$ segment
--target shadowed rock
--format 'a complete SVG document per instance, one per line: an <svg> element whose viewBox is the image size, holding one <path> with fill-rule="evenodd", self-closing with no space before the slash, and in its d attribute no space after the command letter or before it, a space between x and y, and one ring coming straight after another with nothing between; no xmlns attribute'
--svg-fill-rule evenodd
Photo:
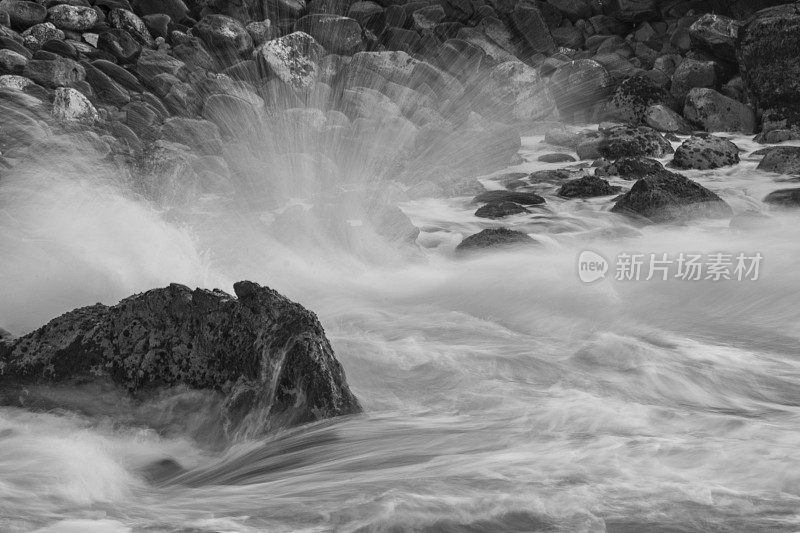
<svg viewBox="0 0 800 533"><path fill-rule="evenodd" d="M586 198L604 196L615 194L621 191L622 187L610 185L608 181L594 176L584 176L584 177L569 181L560 188L557 195L564 198Z"/></svg>
<svg viewBox="0 0 800 533"><path fill-rule="evenodd" d="M779 147L767 148L764 157L757 167L760 170L785 174L789 174L800 175L800 147L788 146L783 146Z"/></svg>
<svg viewBox="0 0 800 533"><path fill-rule="evenodd" d="M476 234L466 237L456 248L456 252L461 253L475 251L486 248L509 247L517 245L531 245L540 244L536 240L524 233L506 228L495 228L491 229L486 229Z"/></svg>
<svg viewBox="0 0 800 533"><path fill-rule="evenodd" d="M777 205L785 207L800 207L800 188L792 188L790 189L783 189L774 191L767 195L763 200L765 203Z"/></svg>
<svg viewBox="0 0 800 533"><path fill-rule="evenodd" d="M228 437L259 434L269 430L361 411L358 401L350 391L342 369L315 314L268 288L244 280L233 285L237 298L219 290L190 289L178 284L132 296L111 307L99 304L68 312L28 335L14 339L0 340L0 404L49 409L60 405L36 404L37 398L27 397L27 390L76 383L109 382L138 402L148 401L167 389L192 389L217 393L222 426Z"/></svg>

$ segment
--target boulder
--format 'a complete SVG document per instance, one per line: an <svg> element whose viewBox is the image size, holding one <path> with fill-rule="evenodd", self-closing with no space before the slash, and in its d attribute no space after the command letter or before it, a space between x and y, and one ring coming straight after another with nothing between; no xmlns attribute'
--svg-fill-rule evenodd
<svg viewBox="0 0 800 533"><path fill-rule="evenodd" d="M136 64L136 71L144 83L151 87L155 86L157 83L156 77L161 74L168 74L177 77L185 70L185 63L163 52L148 50L143 51Z"/></svg>
<svg viewBox="0 0 800 533"><path fill-rule="evenodd" d="M24 44L28 49L35 51L39 50L44 43L50 40L63 40L65 36L64 32L56 27L50 22L45 22L28 28L22 35Z"/></svg>
<svg viewBox="0 0 800 533"><path fill-rule="evenodd" d="M740 30L737 45L737 55L741 72L749 93L762 115L763 131L769 131L779 129L800 131L800 11L796 3L777 6L761 11L745 23Z"/></svg>
<svg viewBox="0 0 800 533"><path fill-rule="evenodd" d="M65 86L85 80L85 70L80 64L72 60L60 57L53 60L29 60L23 73L24 76L45 87L52 88L60 86Z"/></svg>
<svg viewBox="0 0 800 533"><path fill-rule="evenodd" d="M461 253L475 251L488 248L511 247L518 246L535 245L539 243L528 235L521 232L504 228L495 228L491 229L486 229L476 234L466 237L456 248L456 252Z"/></svg>
<svg viewBox="0 0 800 533"><path fill-rule="evenodd" d="M84 31L91 29L99 22L99 16L97 11L91 7L77 6L62 4L51 7L48 11L48 20L58 28L63 30Z"/></svg>
<svg viewBox="0 0 800 533"><path fill-rule="evenodd" d="M591 115L595 106L605 100L611 92L613 82L611 77L605 68L597 62L589 59L581 59L564 64L557 68L549 80L550 91L555 100L559 113L566 117L579 113Z"/></svg>
<svg viewBox="0 0 800 533"><path fill-rule="evenodd" d="M678 65L672 76L671 92L679 105L683 104L686 97L692 88L714 88L719 85L720 73L720 66L715 61L709 61L699 60L687 57Z"/></svg>
<svg viewBox="0 0 800 533"><path fill-rule="evenodd" d="M598 167L595 171L595 176L618 176L622 179L631 181L640 179L648 175L658 173L665 170L663 165L658 161L654 159L638 157L622 157L613 162Z"/></svg>
<svg viewBox="0 0 800 533"><path fill-rule="evenodd" d="M213 123L209 121L178 117L174 117L165 121L161 129L161 136L167 140L185 145L201 153L208 155L216 155L222 153L222 142L219 128Z"/></svg>
<svg viewBox="0 0 800 533"><path fill-rule="evenodd" d="M143 46L151 48L155 48L155 41L146 26L143 20L129 10L116 8L110 11L108 17L109 24L114 28L120 29L125 31L133 37L137 42Z"/></svg>
<svg viewBox="0 0 800 533"><path fill-rule="evenodd" d="M47 9L42 5L36 2L23 0L2 0L0 3L0 10L8 13L11 25L19 31L44 22L47 16Z"/></svg>
<svg viewBox="0 0 800 533"><path fill-rule="evenodd" d="M598 147L600 155L608 159L618 159L622 157L645 156L658 158L674 152L670 143L661 134L648 127L616 126L602 132L603 136Z"/></svg>
<svg viewBox="0 0 800 533"><path fill-rule="evenodd" d="M128 90L136 92L143 92L144 88L136 77L131 72L107 60L99 59L92 62L92 65L107 75L112 79Z"/></svg>
<svg viewBox="0 0 800 533"><path fill-rule="evenodd" d="M711 135L705 136L694 136L686 140L675 152L672 165L678 168L705 170L738 164L740 160L738 146L726 139Z"/></svg>
<svg viewBox="0 0 800 533"><path fill-rule="evenodd" d="M477 209L474 216L481 218L498 219L513 215L530 212L525 208L517 203L509 202L492 202L484 205Z"/></svg>
<svg viewBox="0 0 800 533"><path fill-rule="evenodd" d="M552 37L548 26L539 8L535 4L531 4L524 2L518 2L514 9L512 19L517 30L523 37L534 53L543 53L548 54L555 51L555 43Z"/></svg>
<svg viewBox="0 0 800 533"><path fill-rule="evenodd" d="M245 281L234 284L235 297L219 290L190 289L178 284L132 296L111 307L99 304L70 311L28 335L10 340L0 340L0 403L31 408L50 409L64 406L46 392L48 387L91 383L114 388L134 405L190 390L207 391L221 417L214 426L228 439L250 437L282 428L362 411L358 401L348 387L344 373L315 314L266 287Z"/></svg>
<svg viewBox="0 0 800 533"><path fill-rule="evenodd" d="M98 37L97 48L109 54L120 63L135 63L142 52L142 46L138 41L125 30L115 28L104 32Z"/></svg>
<svg viewBox="0 0 800 533"><path fill-rule="evenodd" d="M708 217L713 218L732 217L732 209L721 198L711 191L682 175L666 171L661 171L649 175L637 181L630 190L619 199L612 208L611 212L637 217L641 217L653 223L676 222Z"/></svg>
<svg viewBox="0 0 800 533"><path fill-rule="evenodd" d="M26 57L12 50L4 49L0 49L0 75L5 74L18 75L23 73L28 61Z"/></svg>
<svg viewBox="0 0 800 533"><path fill-rule="evenodd" d="M226 60L249 54L253 49L253 43L252 38L246 29L238 20L224 15L213 14L204 16L199 22L192 27L191 34L199 38L206 46L208 50Z"/></svg>
<svg viewBox="0 0 800 533"><path fill-rule="evenodd" d="M546 83L535 69L519 61L509 61L496 66L489 71L481 81L478 102L469 102L468 104L477 103L480 108L485 110L485 115L509 122L528 122L543 119L552 113L555 107L553 98Z"/></svg>
<svg viewBox="0 0 800 533"><path fill-rule="evenodd" d="M96 122L99 118L97 111L88 99L78 91L74 89L66 87L58 87L55 91L55 95L53 105L53 116L58 120L64 122L79 122L92 123Z"/></svg>
<svg viewBox="0 0 800 533"><path fill-rule="evenodd" d="M549 154L545 154L537 158L538 161L548 163L557 163L572 162L576 161L575 157L569 154L561 153L551 153Z"/></svg>
<svg viewBox="0 0 800 533"><path fill-rule="evenodd" d="M319 71L318 62L324 53L324 49L309 35L303 32L295 32L288 35L264 43L255 53L256 58L263 62L270 74L279 79L290 87L296 89L307 89L315 83Z"/></svg>
<svg viewBox="0 0 800 533"><path fill-rule="evenodd" d="M541 205L545 203L545 199L538 195L533 193L529 193L515 192L503 190L485 191L473 198L472 203L492 203L511 202L522 205L529 206Z"/></svg>
<svg viewBox="0 0 800 533"><path fill-rule="evenodd" d="M650 105L645 111L644 116L644 123L657 131L685 135L691 133L692 129L691 125L679 114L669 107L662 104Z"/></svg>
<svg viewBox="0 0 800 533"><path fill-rule="evenodd" d="M362 31L358 22L354 19L342 16L327 14L311 14L300 18L294 25L295 31L304 32L312 37L330 53L344 55L351 55L364 49L364 44L362 38Z"/></svg>
<svg viewBox="0 0 800 533"><path fill-rule="evenodd" d="M793 175L800 175L800 147L791 146L769 147L757 168L764 171Z"/></svg>
<svg viewBox="0 0 800 533"><path fill-rule="evenodd" d="M741 23L734 19L717 14L707 13L702 16L689 27L689 34L692 42L695 47L706 50L715 56L723 60L736 62L736 41Z"/></svg>
<svg viewBox="0 0 800 533"><path fill-rule="evenodd" d="M607 180L594 176L585 176L580 178L564 183L558 191L557 195L564 198L585 198L605 196L616 194L623 189L619 186L611 186Z"/></svg>
<svg viewBox="0 0 800 533"><path fill-rule="evenodd" d="M135 12L139 15L144 17L149 15L164 14L170 17L171 20L180 23L187 17L189 10L183 0L137 0Z"/></svg>
<svg viewBox="0 0 800 533"><path fill-rule="evenodd" d="M763 201L768 204L778 205L784 207L800 207L800 188L792 188L788 189L784 189L773 191L766 196Z"/></svg>
<svg viewBox="0 0 800 533"><path fill-rule="evenodd" d="M640 124L644 122L647 109L650 105L670 103L672 99L668 91L654 82L647 76L634 76L622 82L616 89L609 102L608 109L609 114L612 119L635 124Z"/></svg>
<svg viewBox="0 0 800 533"><path fill-rule="evenodd" d="M130 100L130 95L127 90L120 85L103 72L87 61L80 62L86 73L85 80L92 87L94 94L101 102L120 107L126 105Z"/></svg>
<svg viewBox="0 0 800 533"><path fill-rule="evenodd" d="M697 88L692 90L688 93L684 109L684 117L692 123L710 132L720 131L725 132L738 132L750 134L754 132L758 123L755 113L752 108L728 97L712 89Z"/></svg>
<svg viewBox="0 0 800 533"><path fill-rule="evenodd" d="M644 21L654 20L660 17L658 0L610 0L601 3L605 13L612 15L619 20L626 23L637 24Z"/></svg>

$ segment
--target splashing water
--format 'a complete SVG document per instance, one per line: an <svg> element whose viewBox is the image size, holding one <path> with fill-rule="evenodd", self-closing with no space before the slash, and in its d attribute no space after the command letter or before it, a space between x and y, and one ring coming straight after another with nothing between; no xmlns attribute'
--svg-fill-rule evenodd
<svg viewBox="0 0 800 533"><path fill-rule="evenodd" d="M312 425L212 452L187 438L169 437L107 418L0 408L0 528L4 531L481 531L650 532L800 531L800 468L794 458L798 444L800 361L797 356L800 277L793 258L800 250L800 228L793 213L776 212L761 227L733 231L725 221L704 221L685 226L632 228L626 220L608 212L610 198L564 202L542 185L550 208L507 222L543 241L543 247L456 259L452 249L464 237L481 229L468 198L408 197L380 177L386 138L346 150L334 131L310 139L307 128L280 123L290 146L253 134L237 169L187 178L187 166L146 179L95 154L88 140L51 138L52 149L0 176L0 289L0 324L19 335L62 312L98 301L113 303L128 294L172 282L227 289L239 278L265 283L317 312L367 414ZM752 282L673 281L580 283L575 258L587 247L610 259L619 253L760 252L765 258L760 280ZM779 186L747 158L739 167L686 174L718 192L738 212L765 209L758 199ZM421 231L415 247L403 244L406 234L386 230L401 221L380 210L398 203ZM530 161L544 151L540 137L525 137L521 154ZM526 163L506 170L528 172L558 165ZM734 140L748 152L756 147L741 137Z"/></svg>

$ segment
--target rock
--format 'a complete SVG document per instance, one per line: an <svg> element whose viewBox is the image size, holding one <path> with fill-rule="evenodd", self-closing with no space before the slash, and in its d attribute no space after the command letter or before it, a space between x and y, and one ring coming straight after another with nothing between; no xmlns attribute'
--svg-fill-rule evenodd
<svg viewBox="0 0 800 533"><path fill-rule="evenodd" d="M508 247L540 244L528 235L521 232L504 228L496 228L494 229L486 229L476 234L466 237L456 248L456 252L464 253L489 248Z"/></svg>
<svg viewBox="0 0 800 533"><path fill-rule="evenodd" d="M145 84L152 87L156 84L156 76L166 73L176 77L180 75L185 68L185 63L162 52L148 50L144 50L138 60L136 66L136 71L139 75Z"/></svg>
<svg viewBox="0 0 800 533"><path fill-rule="evenodd" d="M679 105L683 104L686 97L692 88L713 88L719 85L719 75L720 67L716 62L698 60L686 57L677 67L672 77L672 82L671 91Z"/></svg>
<svg viewBox="0 0 800 533"><path fill-rule="evenodd" d="M737 45L737 54L741 73L752 99L762 114L763 132L779 129L800 131L800 56L800 12L797 8L797 4L786 4L761 11L746 22L740 30Z"/></svg>
<svg viewBox="0 0 800 533"><path fill-rule="evenodd" d="M624 81L618 86L610 100L608 107L609 115L615 120L620 120L627 123L640 124L644 122L646 111L650 105L667 103L672 101L667 90L655 84L650 78L643 76L634 76Z"/></svg>
<svg viewBox="0 0 800 533"><path fill-rule="evenodd" d="M577 160L574 157L568 154L560 153L552 153L550 154L545 154L536 158L541 162L550 163L554 163L573 162Z"/></svg>
<svg viewBox="0 0 800 533"><path fill-rule="evenodd" d="M800 175L800 147L788 146L767 148L766 153L757 168L764 171L780 173L781 174Z"/></svg>
<svg viewBox="0 0 800 533"><path fill-rule="evenodd" d="M547 0L547 3L554 7L558 10L573 23L581 19L587 19L592 16L592 12L588 2L585 0Z"/></svg>
<svg viewBox="0 0 800 533"><path fill-rule="evenodd" d="M0 11L5 11L9 16L12 27L22 30L44 22L47 16L47 9L42 5L36 2L21 0L2 0L0 3Z"/></svg>
<svg viewBox="0 0 800 533"><path fill-rule="evenodd" d="M566 147L574 149L577 147L584 138L580 133L573 132L568 130L562 126L557 128L551 129L545 132L544 142L552 145Z"/></svg>
<svg viewBox="0 0 800 533"><path fill-rule="evenodd" d="M149 15L164 14L168 16L174 21L180 23L187 17L189 10L183 0L137 0L135 12L139 15L144 17Z"/></svg>
<svg viewBox="0 0 800 533"><path fill-rule="evenodd" d="M595 61L587 59L582 59L567 63L557 68L549 80L550 91L554 98L559 112L563 116L569 116L579 113L591 115L593 108L609 96L612 86L612 79L604 67Z"/></svg>
<svg viewBox="0 0 800 533"><path fill-rule="evenodd" d="M261 46L264 43L276 37L276 30L273 26L270 20L266 20L262 21L250 22L246 27L247 32L249 33L255 47Z"/></svg>
<svg viewBox="0 0 800 533"><path fill-rule="evenodd" d="M619 20L626 23L637 24L644 21L653 20L659 18L659 4L658 0L612 0L603 4L607 13L612 15Z"/></svg>
<svg viewBox="0 0 800 533"><path fill-rule="evenodd" d="M519 33L521 34L534 53L543 53L547 54L552 53L555 49L555 43L541 12L537 6L522 2L518 2L515 7L512 18L514 24Z"/></svg>
<svg viewBox="0 0 800 533"><path fill-rule="evenodd" d="M595 176L618 176L622 179L631 181L640 179L645 176L665 170L663 165L658 161L650 158L630 157L624 157L612 162L598 166L595 171Z"/></svg>
<svg viewBox="0 0 800 533"><path fill-rule="evenodd" d="M481 218L498 219L513 215L524 213L528 213L529 211L520 205L512 202L492 202L484 205L477 209L474 216Z"/></svg>
<svg viewBox="0 0 800 533"><path fill-rule="evenodd" d="M235 58L249 54L253 49L253 41L246 29L238 20L224 15L213 14L204 16L191 30L191 34L199 38L206 46L209 51L227 61L231 61Z"/></svg>
<svg viewBox="0 0 800 533"><path fill-rule="evenodd" d="M47 23L38 24L29 28L23 33L24 43L27 48L34 51L39 50L44 43L53 39L62 40L66 37L63 31L58 29L50 22L45 22Z"/></svg>
<svg viewBox="0 0 800 533"><path fill-rule="evenodd" d="M66 86L85 80L85 71L83 67L75 61L65 58L60 58L53 60L30 60L26 66L23 75L36 83L45 87L53 88L60 86Z"/></svg>
<svg viewBox="0 0 800 533"><path fill-rule="evenodd" d="M528 122L543 119L554 111L554 102L546 83L535 69L519 61L509 61L496 66L489 71L481 80L480 91L472 104L484 110L484 115L508 122Z"/></svg>
<svg viewBox="0 0 800 533"><path fill-rule="evenodd" d="M684 111L686 119L710 132L718 131L727 132L738 132L750 134L754 132L757 126L757 119L753 109L712 89L695 88L691 90L687 96Z"/></svg>
<svg viewBox="0 0 800 533"><path fill-rule="evenodd" d="M622 190L622 187L610 185L608 181L594 176L585 176L580 178L564 183L557 193L558 196L565 198L585 198L605 196L616 194Z"/></svg>
<svg viewBox="0 0 800 533"><path fill-rule="evenodd" d="M100 70L86 61L80 62L86 73L85 79L91 86L96 96L101 102L120 107L126 105L130 100L130 94L121 86Z"/></svg>
<svg viewBox="0 0 800 533"><path fill-rule="evenodd" d="M413 72L419 61L403 51L381 51L379 52L361 52L354 55L348 69L344 73L344 84L350 87L355 86L376 87L367 80L376 79L381 83L385 80L401 85L410 86Z"/></svg>
<svg viewBox="0 0 800 533"><path fill-rule="evenodd" d="M257 123L261 120L264 106L263 101L259 105L244 98L227 94L216 94L207 98L204 103L202 113L203 118L216 124L223 135L236 136L241 136L249 134L249 129L242 126L249 121Z"/></svg>
<svg viewBox="0 0 800 533"><path fill-rule="evenodd" d="M638 180L629 191L616 202L611 211L617 213L644 218L655 223L683 221L702 217L719 218L732 216L732 210L721 198L711 191L682 175L666 171L660 171Z"/></svg>
<svg viewBox="0 0 800 533"><path fill-rule="evenodd" d="M265 0L265 17L273 21L288 20L297 20L306 9L307 6L305 0Z"/></svg>
<svg viewBox="0 0 800 533"><path fill-rule="evenodd" d="M97 11L90 7L85 7L62 4L51 7L47 12L49 22L53 23L55 27L63 30L84 31L91 29L99 22L99 16Z"/></svg>
<svg viewBox="0 0 800 533"><path fill-rule="evenodd" d="M514 192L503 190L493 190L484 192L476 196L472 201L474 203L492 203L511 202L522 205L529 206L541 205L545 203L545 199L538 195L533 193L528 193Z"/></svg>
<svg viewBox="0 0 800 533"><path fill-rule="evenodd" d="M671 144L660 134L651 128L645 127L617 126L604 131L598 149L601 156L610 159L635 156L661 157L674 152Z"/></svg>
<svg viewBox="0 0 800 533"><path fill-rule="evenodd" d="M664 105L659 104L649 106L645 111L644 118L644 123L659 132L666 132L684 135L690 134L692 130L691 126L681 115Z"/></svg>
<svg viewBox="0 0 800 533"><path fill-rule="evenodd" d="M2 49L0 52L0 74L7 74L18 75L23 73L28 61L24 56L14 51L6 49Z"/></svg>
<svg viewBox="0 0 800 533"><path fill-rule="evenodd" d="M776 205L784 207L796 207L800 206L800 188L791 188L789 189L783 189L774 191L768 194L764 199L764 203Z"/></svg>
<svg viewBox="0 0 800 533"><path fill-rule="evenodd" d="M144 88L135 76L127 70L107 60L98 59L92 62L92 65L107 75L116 82L128 90L135 92L143 92Z"/></svg>
<svg viewBox="0 0 800 533"><path fill-rule="evenodd" d="M23 398L46 386L79 382L113 384L135 404L187 388L212 392L221 418L216 426L229 439L254 436L282 428L362 411L347 384L345 375L315 314L268 288L246 281L233 284L237 298L218 290L193 290L178 284L132 296L111 307L99 304L68 312L29 335L0 343L0 365L5 370L0 378L0 399L4 404L34 406ZM40 408L60 407L43 404Z"/></svg>
<svg viewBox="0 0 800 533"><path fill-rule="evenodd" d="M697 47L708 51L720 59L736 62L736 41L741 23L735 19L710 13L706 13L690 26L689 33L692 43Z"/></svg>
<svg viewBox="0 0 800 533"><path fill-rule="evenodd" d="M542 170L531 173L528 177L530 184L551 183L556 184L565 182L570 179L572 175L569 171L562 169L558 169L554 170Z"/></svg>
<svg viewBox="0 0 800 533"><path fill-rule="evenodd" d="M125 9L117 9L111 10L108 16L108 21L112 27L125 31L144 47L155 48L155 41L146 26L143 20L130 11Z"/></svg>
<svg viewBox="0 0 800 533"><path fill-rule="evenodd" d="M739 149L735 144L724 138L709 135L701 137L696 136L688 139L676 150L672 163L676 168L705 170L723 167L739 163Z"/></svg>
<svg viewBox="0 0 800 533"><path fill-rule="evenodd" d="M75 45L67 41L49 40L43 44L41 50L54 53L58 55L72 59L78 59L80 55Z"/></svg>
<svg viewBox="0 0 800 533"><path fill-rule="evenodd" d="M300 18L295 24L294 29L307 34L332 54L350 55L363 50L362 31L360 26L356 20L342 16L326 14L311 14Z"/></svg>
<svg viewBox="0 0 800 533"><path fill-rule="evenodd" d="M601 137L591 137L582 140L575 149L580 160L595 159L601 157L600 148L602 141Z"/></svg>
<svg viewBox="0 0 800 533"><path fill-rule="evenodd" d="M309 35L303 32L295 32L283 37L267 42L256 51L256 58L263 61L270 73L292 88L297 89L307 89L315 83L319 71L318 62L324 53L324 49Z"/></svg>
<svg viewBox="0 0 800 533"><path fill-rule="evenodd" d="M111 29L102 33L98 38L97 48L108 53L121 63L135 63L142 51L142 45L126 31L122 29Z"/></svg>
<svg viewBox="0 0 800 533"><path fill-rule="evenodd" d="M78 91L74 89L66 87L58 87L55 92L55 96L53 104L53 116L58 120L64 122L83 122L92 123L96 122L99 118L97 111L86 97Z"/></svg>
<svg viewBox="0 0 800 533"><path fill-rule="evenodd" d="M184 62L188 71L215 71L217 68L217 63L199 38L195 37L191 37L186 40L172 49L172 55ZM227 49L220 47L217 54L221 64L226 64L231 61L235 61L236 56L232 49Z"/></svg>
<svg viewBox="0 0 800 533"><path fill-rule="evenodd" d="M206 120L200 120L176 117L167 120L162 127L161 131L162 137L170 141L186 145L195 150L207 155L216 155L222 153L222 143L219 128L213 123Z"/></svg>

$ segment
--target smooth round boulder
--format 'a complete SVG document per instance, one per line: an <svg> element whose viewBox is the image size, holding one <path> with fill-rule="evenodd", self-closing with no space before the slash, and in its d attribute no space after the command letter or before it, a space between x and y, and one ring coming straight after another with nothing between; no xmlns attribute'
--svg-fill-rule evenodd
<svg viewBox="0 0 800 533"><path fill-rule="evenodd" d="M456 252L461 253L476 251L489 248L508 248L518 246L526 246L540 244L536 240L524 233L506 228L493 228L483 230L479 233L468 236L456 247Z"/></svg>
<svg viewBox="0 0 800 533"><path fill-rule="evenodd" d="M800 147L788 146L766 148L766 153L757 168L764 171L793 175L800 175Z"/></svg>
<svg viewBox="0 0 800 533"><path fill-rule="evenodd" d="M564 183L558 191L557 196L564 198L586 198L607 196L619 193L623 189L619 186L611 186L607 180L594 176L585 176L580 178Z"/></svg>
<svg viewBox="0 0 800 533"><path fill-rule="evenodd" d="M12 27L21 30L29 28L37 24L43 23L47 17L47 9L42 5L35 2L23 0L2 0L0 3L0 10L8 13Z"/></svg>
<svg viewBox="0 0 800 533"><path fill-rule="evenodd" d="M90 7L77 6L62 4L51 7L48 11L48 21L52 23L58 28L63 30L82 31L88 30L95 26L99 20L98 12L94 9Z"/></svg>
<svg viewBox="0 0 800 533"><path fill-rule="evenodd" d="M791 188L789 189L783 189L774 191L768 194L763 200L765 203L785 207L800 207L800 188Z"/></svg>
<svg viewBox="0 0 800 533"><path fill-rule="evenodd" d="M24 56L14 51L6 49L0 49L0 75L5 74L19 75L23 73L28 61Z"/></svg>
<svg viewBox="0 0 800 533"><path fill-rule="evenodd" d="M541 205L545 203L545 199L538 195L533 193L525 193L502 190L485 191L473 198L472 203L488 203L511 202L527 206Z"/></svg>
<svg viewBox="0 0 800 533"><path fill-rule="evenodd" d="M578 113L591 114L594 106L603 101L608 97L612 88L613 81L607 70L598 62L588 59L581 59L567 63L558 67L551 77L549 83L550 91L554 98L559 112L563 116L569 116Z"/></svg>
<svg viewBox="0 0 800 533"><path fill-rule="evenodd" d="M504 218L508 216L530 212L527 209L520 205L512 202L492 202L484 205L477 209L474 216L481 218L495 219Z"/></svg>
<svg viewBox="0 0 800 533"><path fill-rule="evenodd" d="M599 143L598 150L601 156L610 159L618 159L622 157L643 156L659 158L675 152L670 143L659 133L649 127L616 126L602 132L602 137Z"/></svg>
<svg viewBox="0 0 800 533"><path fill-rule="evenodd" d="M705 170L738 164L740 160L738 147L732 142L723 138L711 135L701 137L697 135L688 139L675 151L672 165L678 168Z"/></svg>
<svg viewBox="0 0 800 533"><path fill-rule="evenodd" d="M548 163L557 163L572 162L576 161L575 157L569 154L561 153L552 153L550 154L545 154L537 158L538 161Z"/></svg>

